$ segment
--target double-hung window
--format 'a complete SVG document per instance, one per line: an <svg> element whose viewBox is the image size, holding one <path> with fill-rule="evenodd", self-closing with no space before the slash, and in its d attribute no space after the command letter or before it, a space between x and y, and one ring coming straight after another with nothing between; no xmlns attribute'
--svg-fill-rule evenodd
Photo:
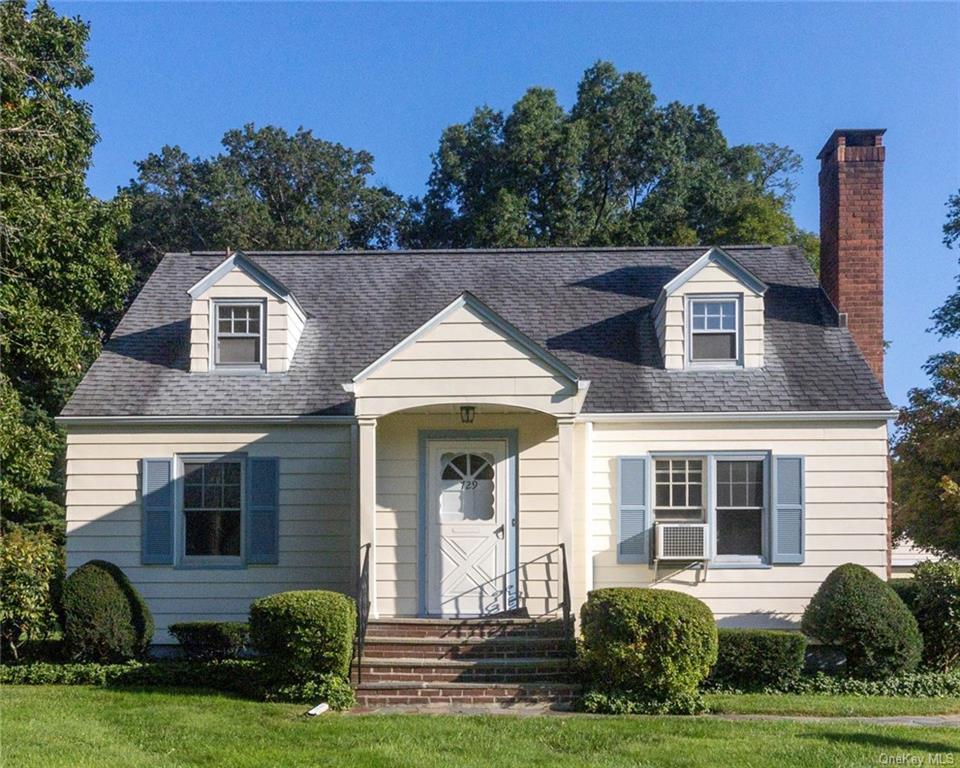
<svg viewBox="0 0 960 768"><path fill-rule="evenodd" d="M726 560L736 562L760 562L764 554L764 515L765 511L764 464L762 459L718 459L716 463L715 527L716 535L715 557L720 561Z"/></svg>
<svg viewBox="0 0 960 768"><path fill-rule="evenodd" d="M735 455L716 453L698 456L670 457L654 457L654 515L657 522L678 523L709 523L712 535L714 561L721 563L762 563L767 553L765 545L769 515L766 460L764 455Z"/></svg>
<svg viewBox="0 0 960 768"><path fill-rule="evenodd" d="M263 304L259 302L215 303L215 363L216 367L263 368Z"/></svg>
<svg viewBox="0 0 960 768"><path fill-rule="evenodd" d="M741 348L739 299L735 297L697 297L689 299L689 362L719 365L736 365L740 359Z"/></svg>
<svg viewBox="0 0 960 768"><path fill-rule="evenodd" d="M184 562L239 563L241 555L243 486L243 463L241 458L185 458L183 462L182 503L183 527L183 547L182 554Z"/></svg>

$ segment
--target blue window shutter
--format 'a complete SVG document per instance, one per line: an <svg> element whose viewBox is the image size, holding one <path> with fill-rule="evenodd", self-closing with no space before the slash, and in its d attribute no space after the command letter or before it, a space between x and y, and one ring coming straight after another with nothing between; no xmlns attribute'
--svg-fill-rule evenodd
<svg viewBox="0 0 960 768"><path fill-rule="evenodd" d="M804 458L799 456L775 456L774 461L774 487L771 532L772 546L771 562L782 564L798 564L804 562L805 512L805 493Z"/></svg>
<svg viewBox="0 0 960 768"><path fill-rule="evenodd" d="M256 564L278 564L279 520L279 460L275 458L251 457L247 461L246 526L246 562Z"/></svg>
<svg viewBox="0 0 960 768"><path fill-rule="evenodd" d="M174 506L173 463L172 459L171 458L141 460L142 540L141 560L143 564L172 564L174 560Z"/></svg>
<svg viewBox="0 0 960 768"><path fill-rule="evenodd" d="M650 559L651 524L648 499L647 478L647 459L642 457L620 457L618 464L618 563L647 563Z"/></svg>

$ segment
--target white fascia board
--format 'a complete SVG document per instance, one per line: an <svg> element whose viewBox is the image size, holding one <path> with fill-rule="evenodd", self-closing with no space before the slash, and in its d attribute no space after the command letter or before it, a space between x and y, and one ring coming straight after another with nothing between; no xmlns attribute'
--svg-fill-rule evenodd
<svg viewBox="0 0 960 768"><path fill-rule="evenodd" d="M768 286L733 257L721 248L714 246L666 284L662 290L661 295L666 296L670 295L710 264L716 264L746 287L758 295L763 296Z"/></svg>
<svg viewBox="0 0 960 768"><path fill-rule="evenodd" d="M879 411L834 411L752 412L672 412L650 413L582 413L577 417L577 421L602 422L652 422L656 423L673 422L718 422L741 421L758 422L764 421L781 422L852 421L888 421L897 417L898 410L881 410Z"/></svg>
<svg viewBox="0 0 960 768"><path fill-rule="evenodd" d="M462 307L466 307L499 330L508 338L521 346L531 355L573 383L579 383L579 377L575 372L503 318L472 294L465 291L447 306L361 371L352 380L352 384L360 383L402 351L413 344L429 331L441 323ZM343 385L345 390L352 391L349 383Z"/></svg>
<svg viewBox="0 0 960 768"><path fill-rule="evenodd" d="M267 414L263 415L230 415L208 416L179 415L165 416L57 416L55 422L66 427L73 426L82 426L156 424L188 425L193 424L214 425L221 424L286 424L290 423L307 424L353 424L357 418L350 415L326 415Z"/></svg>
<svg viewBox="0 0 960 768"><path fill-rule="evenodd" d="M203 294L210 288L215 285L227 274L235 269L240 269L264 289L280 300L292 304L305 321L307 315L291 291L281 282L271 275L264 269L255 264L240 251L236 251L190 288L187 292L191 297L195 299Z"/></svg>

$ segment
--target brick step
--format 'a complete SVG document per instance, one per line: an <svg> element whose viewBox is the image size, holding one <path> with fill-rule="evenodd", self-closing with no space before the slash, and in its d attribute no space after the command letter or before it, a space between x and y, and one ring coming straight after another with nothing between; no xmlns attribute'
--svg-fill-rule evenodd
<svg viewBox="0 0 960 768"><path fill-rule="evenodd" d="M361 678L364 683L427 682L456 682L516 684L538 682L570 682L573 672L571 660L563 658L517 658L513 659L489 658L466 660L445 660L414 658L394 658L380 659L365 657L360 662Z"/></svg>
<svg viewBox="0 0 960 768"><path fill-rule="evenodd" d="M489 637L459 637L447 639L410 637L367 637L364 652L365 657L373 659L394 658L421 658L443 660L490 658L569 658L572 654L568 642L562 637L506 636Z"/></svg>
<svg viewBox="0 0 960 768"><path fill-rule="evenodd" d="M445 640L470 637L498 637L502 636L533 637L560 637L564 635L563 621L558 619L492 618L464 619L388 618L373 620L367 625L366 639L379 637L398 638L433 638Z"/></svg>
<svg viewBox="0 0 960 768"><path fill-rule="evenodd" d="M363 708L372 709L380 707L441 704L452 705L482 705L549 704L558 708L569 708L580 692L579 686L564 683L502 684L478 683L455 683L451 684L418 682L404 683L383 683L363 682L355 690L358 705Z"/></svg>

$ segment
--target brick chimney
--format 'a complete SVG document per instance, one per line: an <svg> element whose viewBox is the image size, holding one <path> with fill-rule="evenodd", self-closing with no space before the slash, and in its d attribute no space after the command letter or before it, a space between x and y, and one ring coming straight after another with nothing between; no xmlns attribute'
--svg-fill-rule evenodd
<svg viewBox="0 0 960 768"><path fill-rule="evenodd" d="M846 323L866 360L881 382L883 378L883 167L885 155L882 139L885 129L835 130L817 156L821 163L819 177L820 199L820 280L823 288Z"/></svg>

